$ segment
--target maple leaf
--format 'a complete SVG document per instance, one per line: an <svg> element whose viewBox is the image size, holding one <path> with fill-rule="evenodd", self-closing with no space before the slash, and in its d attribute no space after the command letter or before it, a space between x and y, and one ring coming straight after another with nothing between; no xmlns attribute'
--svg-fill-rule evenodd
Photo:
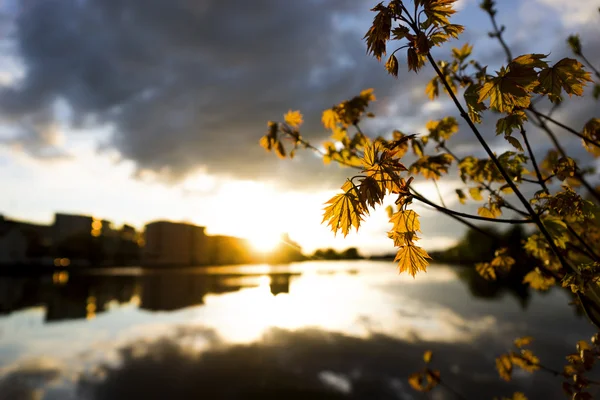
<svg viewBox="0 0 600 400"><path fill-rule="evenodd" d="M515 107L527 108L530 104L531 98L529 92L537 81L537 74L533 68L520 68L513 70L502 67L497 76L491 79L483 85L479 92L478 102L482 102L490 97L490 108L494 109L500 112L512 112Z"/></svg>
<svg viewBox="0 0 600 400"><path fill-rule="evenodd" d="M381 146L379 142L376 142L372 144L368 144L365 148L363 157L361 161L366 170L373 167L378 164L378 154L380 150Z"/></svg>
<svg viewBox="0 0 600 400"><path fill-rule="evenodd" d="M299 110L294 111L290 110L284 115L285 122L292 127L296 128L300 126L303 122L303 117Z"/></svg>
<svg viewBox="0 0 600 400"><path fill-rule="evenodd" d="M511 398L506 400L528 400L526 396L523 393L519 392L515 392Z"/></svg>
<svg viewBox="0 0 600 400"><path fill-rule="evenodd" d="M439 96L439 79L436 75L431 81L429 81L426 87L426 91L425 91L428 96L430 100L433 100Z"/></svg>
<svg viewBox="0 0 600 400"><path fill-rule="evenodd" d="M469 193L474 200L477 201L482 201L483 199L482 195L481 194L481 188L477 187L472 187L474 188L469 188Z"/></svg>
<svg viewBox="0 0 600 400"><path fill-rule="evenodd" d="M423 359L425 363L430 363L432 358L432 351L430 350L428 350L424 352Z"/></svg>
<svg viewBox="0 0 600 400"><path fill-rule="evenodd" d="M472 52L473 46L468 44L469 43L465 43L461 49L455 48L452 49L452 55L457 61L461 62L468 58L471 54Z"/></svg>
<svg viewBox="0 0 600 400"><path fill-rule="evenodd" d="M430 137L437 142L444 140L448 140L454 134L458 132L459 126L457 120L453 117L446 117L442 119L437 121L428 121L425 128L429 130Z"/></svg>
<svg viewBox="0 0 600 400"><path fill-rule="evenodd" d="M521 348L525 346L530 344L533 340L533 337L529 336L525 336L525 337L516 338L514 341L514 345L519 348Z"/></svg>
<svg viewBox="0 0 600 400"><path fill-rule="evenodd" d="M487 107L483 103L479 101L479 93L481 89L481 86L476 84L472 84L464 91L464 96L468 109L469 116L472 121L476 123L481 123L481 117L480 112L485 110Z"/></svg>
<svg viewBox="0 0 600 400"><path fill-rule="evenodd" d="M588 140L592 140L597 143L600 142L600 118L592 118L585 124L582 133L584 137L582 140L585 149L596 157L600 157L600 148Z"/></svg>
<svg viewBox="0 0 600 400"><path fill-rule="evenodd" d="M401 210L396 213L392 216L390 220L394 225L393 231L401 233L406 232L413 232L420 231L420 223L418 218L419 216L415 211L409 210Z"/></svg>
<svg viewBox="0 0 600 400"><path fill-rule="evenodd" d="M328 110L323 111L322 118L322 122L326 130L327 129L334 129L339 121L339 117L335 111L331 109L326 109Z"/></svg>
<svg viewBox="0 0 600 400"><path fill-rule="evenodd" d="M498 135L504 133L505 136L509 136L512 134L513 130L521 128L525 121L527 121L527 116L524 111L519 110L515 111L507 116L498 120L496 124L496 134Z"/></svg>
<svg viewBox="0 0 600 400"><path fill-rule="evenodd" d="M407 245L399 248L395 259L399 264L399 272L401 273L406 271L414 278L419 271L426 272L427 267L429 264L427 260L431 259L425 250L420 247L413 245Z"/></svg>
<svg viewBox="0 0 600 400"><path fill-rule="evenodd" d="M459 199L459 202L462 204L466 204L467 197L461 189L455 189L455 193L456 192Z"/></svg>
<svg viewBox="0 0 600 400"><path fill-rule="evenodd" d="M359 188L359 198L365 209L369 206L374 208L376 204L380 204L383 199L385 192L381 188L377 181L371 177L366 177L361 180Z"/></svg>
<svg viewBox="0 0 600 400"><path fill-rule="evenodd" d="M259 144L268 151L270 151L275 143L275 140L271 137L266 135L260 138Z"/></svg>
<svg viewBox="0 0 600 400"><path fill-rule="evenodd" d="M510 356L513 364L528 372L533 372L539 369L539 358L534 355L530 350L521 350L520 353L516 353L512 352Z"/></svg>
<svg viewBox="0 0 600 400"><path fill-rule="evenodd" d="M505 136L505 139L516 149L522 152L524 151L524 150L519 140L511 136Z"/></svg>
<svg viewBox="0 0 600 400"><path fill-rule="evenodd" d="M353 225L358 230L362 219L361 212L361 205L359 199L351 190L345 193L340 193L336 195L325 204L330 204L325 208L324 217L322 223L329 220L328 224L336 235L339 229L342 231L345 238Z"/></svg>
<svg viewBox="0 0 600 400"><path fill-rule="evenodd" d="M346 129L337 127L336 127L331 131L333 132L331 136L332 140L339 142L341 142L348 137Z"/></svg>
<svg viewBox="0 0 600 400"><path fill-rule="evenodd" d="M481 276L485 279L491 281L496 280L496 273L494 267L489 263L477 263L476 266L476 270L479 274Z"/></svg>
<svg viewBox="0 0 600 400"><path fill-rule="evenodd" d="M501 378L506 381L510 381L511 379L513 364L509 355L504 354L496 358L496 368Z"/></svg>
<svg viewBox="0 0 600 400"><path fill-rule="evenodd" d="M284 147L281 141L276 141L274 146L276 154L279 156L277 157L284 159L286 156L286 152Z"/></svg>
<svg viewBox="0 0 600 400"><path fill-rule="evenodd" d="M491 204L489 208L484 206L478 209L478 213L481 217L490 218L494 219L499 217L502 213L500 209L494 204Z"/></svg>
<svg viewBox="0 0 600 400"><path fill-rule="evenodd" d="M501 255L494 258L491 263L492 266L497 269L501 269L507 271L515 264L515 260L511 257L506 255Z"/></svg>
<svg viewBox="0 0 600 400"><path fill-rule="evenodd" d="M424 2L423 10L427 18L426 25L432 24L436 26L444 26L450 24L448 17L455 13L455 10L452 9L452 4L457 0L431 0Z"/></svg>
<svg viewBox="0 0 600 400"><path fill-rule="evenodd" d="M388 7L384 7L383 3L379 3L370 11L378 11L369 30L365 35L363 39L366 39L367 45L367 52L374 55L379 62L382 55L385 55L386 51L386 43L390 38L390 33L392 25L392 18L393 16Z"/></svg>
<svg viewBox="0 0 600 400"><path fill-rule="evenodd" d="M523 283L528 283L532 289L543 291L547 290L555 284L555 279L552 277L546 277L536 270L535 270L528 273L523 279Z"/></svg>
<svg viewBox="0 0 600 400"><path fill-rule="evenodd" d="M398 77L398 72L399 64L397 58L392 53L388 59L385 65L386 70L394 77Z"/></svg>
<svg viewBox="0 0 600 400"><path fill-rule="evenodd" d="M568 58L564 58L558 62L553 67L543 69L539 76L539 85L535 90L539 93L547 94L551 102L555 103L561 99L560 95L563 89L570 97L574 94L578 96L583 96L583 89L587 82L592 82L590 73L585 71L582 64L576 60Z"/></svg>

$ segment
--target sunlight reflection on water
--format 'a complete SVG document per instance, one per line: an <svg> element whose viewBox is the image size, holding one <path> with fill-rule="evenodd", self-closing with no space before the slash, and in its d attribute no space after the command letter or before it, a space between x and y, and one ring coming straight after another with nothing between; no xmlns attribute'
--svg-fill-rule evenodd
<svg viewBox="0 0 600 400"><path fill-rule="evenodd" d="M540 343L565 346L588 336L593 331L584 319L576 317L567 304L567 295L560 290L545 294L531 293L525 298L512 295L507 291L482 292L455 267L435 266L415 279L405 275L398 275L392 263L360 261L356 262L315 262L274 267L266 265L201 269L166 274L159 271L97 271L92 275L72 275L68 283L58 286L44 278L0 278L0 286L12 288L1 293L0 304L6 314L0 317L0 367L2 376L10 376L16 370L38 359L46 371L51 360L61 366L63 387L83 370L93 371L101 361L115 366L124 358L119 349L135 344L137 351L146 352L156 340L167 337L185 337L184 344L190 350L208 349L220 343L259 343L273 327L292 332L314 329L320 332L336 332L369 341L377 334L405 344L445 346L456 349L475 348L493 365L494 347L505 348L517 335L530 334L540 338ZM85 320L85 302L91 295L96 301L96 314L93 320ZM450 364L455 374L463 368L455 362ZM335 380L336 375L321 375L321 379ZM191 331L201 330L201 335L187 335Z"/></svg>

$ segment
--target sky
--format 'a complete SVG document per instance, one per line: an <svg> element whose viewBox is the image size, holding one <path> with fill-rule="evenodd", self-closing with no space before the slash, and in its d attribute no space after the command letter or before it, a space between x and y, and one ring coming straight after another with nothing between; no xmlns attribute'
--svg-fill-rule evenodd
<svg viewBox="0 0 600 400"><path fill-rule="evenodd" d="M322 110L372 87L378 97L371 110L378 116L362 128L369 133L386 135L396 128L406 132L422 132L427 120L457 114L448 99L428 102L423 87L434 74L428 66L418 74L410 73L401 59L399 79L394 79L368 54L362 37L371 25L373 1L345 0L309 0L292 2L276 0L143 0L0 0L0 179L3 185L0 213L12 218L51 224L55 212L81 213L111 220L116 224L128 223L140 228L149 221L160 219L191 222L206 226L209 233L256 237L274 237L285 231L308 251L324 247L345 248L358 245L366 254L390 252L394 249L386 235L389 225L384 210L375 211L357 234L337 238L321 223L323 205L341 186L349 172L336 166L326 166L313 154L301 151L294 160L280 160L257 145L268 120L278 120L290 108L304 113L303 135L316 145L328 138L319 121ZM549 54L552 62L569 55L564 41L570 33L580 33L589 58L600 66L600 17L597 0L503 0L498 7L500 23L506 26L506 37L515 55L533 52ZM462 38L434 51L435 58L447 58L451 48L467 41L475 45L474 56L494 70L505 61L499 45L488 37L489 21L475 0L460 0L453 22L467 26ZM414 207L422 217L422 245L430 249L448 247L462 234L463 228L446 217L418 205ZM556 112L556 117L579 128L598 108L598 104L579 98ZM455 173L439 186L449 207L460 209L453 190L460 183ZM453 142L457 153L481 152L465 129ZM507 143L493 136L494 122L484 126L497 151L508 149ZM543 136L532 136L534 148L542 155L551 146ZM436 198L432 184L417 178L417 189ZM560 133L566 147L580 143Z"/></svg>

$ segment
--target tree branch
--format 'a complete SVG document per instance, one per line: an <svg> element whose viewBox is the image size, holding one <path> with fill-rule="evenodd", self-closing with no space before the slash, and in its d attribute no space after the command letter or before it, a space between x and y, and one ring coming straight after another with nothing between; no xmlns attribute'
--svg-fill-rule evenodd
<svg viewBox="0 0 600 400"><path fill-rule="evenodd" d="M423 196L419 194L411 187L413 198L422 202L436 209L441 212L449 215L453 215L464 218L483 221L488 222L498 223L517 224L522 224L535 223L531 220L517 219L498 219L483 217L476 215L468 214L456 211L443 207L432 202Z"/></svg>
<svg viewBox="0 0 600 400"><path fill-rule="evenodd" d="M554 119L549 116L543 114L534 109L530 110L539 117L543 118L562 128L588 142L600 148L600 143L589 138L587 138L583 135L575 130L565 125Z"/></svg>

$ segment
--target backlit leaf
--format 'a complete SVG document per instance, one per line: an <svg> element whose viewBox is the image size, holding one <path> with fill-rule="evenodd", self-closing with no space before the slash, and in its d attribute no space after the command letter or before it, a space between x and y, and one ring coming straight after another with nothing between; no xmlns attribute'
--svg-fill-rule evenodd
<svg viewBox="0 0 600 400"><path fill-rule="evenodd" d="M477 263L476 266L475 265L477 273L485 279L491 281L496 280L496 273L494 267L489 263Z"/></svg>
<svg viewBox="0 0 600 400"><path fill-rule="evenodd" d="M543 291L547 290L555 284L555 279L552 277L546 277L536 270L535 270L528 273L523 279L523 283L528 283L532 289Z"/></svg>
<svg viewBox="0 0 600 400"><path fill-rule="evenodd" d="M333 129L337 126L336 125L339 120L335 111L331 109L328 109L323 112L322 117L322 122L325 128L328 129Z"/></svg>
<svg viewBox="0 0 600 400"><path fill-rule="evenodd" d="M513 70L503 68L498 72L498 76L493 78L484 84L479 93L478 103L490 98L490 108L494 109L500 112L512 112L515 107L527 108L530 103L531 97L529 93L533 84L537 82L537 75L532 68L521 68Z"/></svg>
<svg viewBox="0 0 600 400"><path fill-rule="evenodd" d="M481 194L481 188L477 187L472 187L474 188L469 188L469 193L474 200L477 201L483 201L483 198Z"/></svg>
<svg viewBox="0 0 600 400"><path fill-rule="evenodd" d="M503 134L506 136L510 136L515 129L519 129L527 121L527 117L524 112L519 110L514 112L507 116L498 120L496 126L496 135Z"/></svg>
<svg viewBox="0 0 600 400"><path fill-rule="evenodd" d="M511 381L512 369L512 362L510 356L504 354L497 358L496 359L496 368L501 378L507 381Z"/></svg>
<svg viewBox="0 0 600 400"><path fill-rule="evenodd" d="M465 204L467 199L466 195L464 193L461 189L457 189L455 190L459 199L459 201L461 204Z"/></svg>
<svg viewBox="0 0 600 400"><path fill-rule="evenodd" d="M392 54L388 59L385 65L385 67L388 72L389 73L395 77L399 76L398 75L398 69L399 65L396 56Z"/></svg>
<svg viewBox="0 0 600 400"><path fill-rule="evenodd" d="M323 222L327 221L335 235L340 229L345 237L353 226L358 230L362 219L361 212L361 205L356 195L351 191L345 193L341 193L336 195L325 204L329 204L325 209Z"/></svg>
<svg viewBox="0 0 600 400"><path fill-rule="evenodd" d="M514 341L514 345L519 348L521 348L528 345L533 341L533 337L529 336L525 336L525 337L516 338Z"/></svg>
<svg viewBox="0 0 600 400"><path fill-rule="evenodd" d="M600 118L591 118L585 125L582 132L582 135L587 139L581 139L585 148L585 149L596 157L600 157L600 147L599 147L587 140L588 139L595 141L596 143L600 143Z"/></svg>
<svg viewBox="0 0 600 400"><path fill-rule="evenodd" d="M473 47L467 43L465 43L461 49L455 48L452 49L452 55L457 61L461 62L463 61L470 56L472 51Z"/></svg>
<svg viewBox="0 0 600 400"><path fill-rule="evenodd" d="M432 351L428 350L424 352L423 359L425 363L430 363L432 358Z"/></svg>
<svg viewBox="0 0 600 400"><path fill-rule="evenodd" d="M276 141L274 146L276 154L282 159L286 157L286 152L284 147L281 141Z"/></svg>
<svg viewBox="0 0 600 400"><path fill-rule="evenodd" d="M563 58L552 67L543 69L540 74L539 79L539 85L536 89L537 92L547 94L551 102L558 102L563 89L570 97L574 94L578 96L582 96L584 87L588 82L592 82L589 72L584 71L582 64L578 60L567 58Z"/></svg>
<svg viewBox="0 0 600 400"><path fill-rule="evenodd" d="M394 225L393 230L397 232L415 232L420 231L420 223L418 218L419 216L415 211L409 210L401 210L396 213L392 216L390 220Z"/></svg>
<svg viewBox="0 0 600 400"><path fill-rule="evenodd" d="M524 150L519 140L511 136L505 136L505 139L514 147L518 150L522 152Z"/></svg>
<svg viewBox="0 0 600 400"><path fill-rule="evenodd" d="M420 271L426 272L427 267L429 264L427 260L431 258L430 257L425 250L417 246L411 245L407 245L399 248L395 259L399 264L399 273L407 272L413 277Z"/></svg>
<svg viewBox="0 0 600 400"><path fill-rule="evenodd" d="M503 254L504 255L497 256L492 260L491 265L496 269L500 269L506 271L510 270L511 266L515 264L515 260L511 257Z"/></svg>
<svg viewBox="0 0 600 400"><path fill-rule="evenodd" d="M291 126L295 128L299 127L303 122L303 117L299 110L294 111L290 110L285 114L284 118L286 123Z"/></svg>

